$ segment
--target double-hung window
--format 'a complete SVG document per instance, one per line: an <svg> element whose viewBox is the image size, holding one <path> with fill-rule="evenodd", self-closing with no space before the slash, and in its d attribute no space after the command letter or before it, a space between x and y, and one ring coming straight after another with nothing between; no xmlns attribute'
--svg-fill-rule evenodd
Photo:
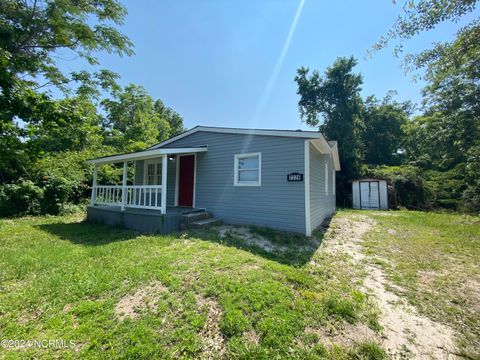
<svg viewBox="0 0 480 360"><path fill-rule="evenodd" d="M236 154L234 157L234 186L261 186L261 153L247 153L243 154Z"/></svg>
<svg viewBox="0 0 480 360"><path fill-rule="evenodd" d="M152 161L148 161L148 159L145 163L145 175L144 173L145 179L145 185L161 185L161 178L162 164L158 160Z"/></svg>

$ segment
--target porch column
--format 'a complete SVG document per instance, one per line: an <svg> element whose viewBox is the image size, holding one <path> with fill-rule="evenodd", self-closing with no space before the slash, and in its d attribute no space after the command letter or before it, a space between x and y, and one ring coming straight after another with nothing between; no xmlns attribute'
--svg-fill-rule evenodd
<svg viewBox="0 0 480 360"><path fill-rule="evenodd" d="M167 163L168 159L166 154L162 156L162 176L161 197L161 213L166 214L167 191Z"/></svg>
<svg viewBox="0 0 480 360"><path fill-rule="evenodd" d="M94 167L93 178L92 185L91 202L91 206L94 206L96 201L97 189L97 184L98 168L98 164L95 164Z"/></svg>
<svg viewBox="0 0 480 360"><path fill-rule="evenodd" d="M122 188L122 198L121 211L125 211L126 201L126 195L127 178L128 174L127 173L127 163L125 160L123 163Z"/></svg>

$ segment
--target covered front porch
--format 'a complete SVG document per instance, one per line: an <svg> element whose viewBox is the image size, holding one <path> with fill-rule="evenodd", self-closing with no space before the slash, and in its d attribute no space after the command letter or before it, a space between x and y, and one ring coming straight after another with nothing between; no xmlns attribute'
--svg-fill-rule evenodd
<svg viewBox="0 0 480 360"><path fill-rule="evenodd" d="M182 205L188 208L194 208L194 198L197 154L207 152L207 146L202 147L184 148L162 148L133 153L115 155L89 160L88 162L94 165L91 201L90 207L98 210L128 212L135 210L151 211L151 214L166 215L168 211L172 213L182 212L174 207ZM123 168L121 180L121 184L98 184L99 166L107 164L117 164L123 162ZM128 175L132 165L134 166L134 178L129 180ZM182 199L188 199L179 202L178 197Z"/></svg>

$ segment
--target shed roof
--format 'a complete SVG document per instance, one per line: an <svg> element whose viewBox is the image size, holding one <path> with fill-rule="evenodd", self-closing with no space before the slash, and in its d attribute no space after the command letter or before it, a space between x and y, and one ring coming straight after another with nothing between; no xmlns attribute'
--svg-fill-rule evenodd
<svg viewBox="0 0 480 360"><path fill-rule="evenodd" d="M363 178L359 178L351 180L349 182L366 181L387 181L388 183L388 179L384 178L370 177L367 177Z"/></svg>

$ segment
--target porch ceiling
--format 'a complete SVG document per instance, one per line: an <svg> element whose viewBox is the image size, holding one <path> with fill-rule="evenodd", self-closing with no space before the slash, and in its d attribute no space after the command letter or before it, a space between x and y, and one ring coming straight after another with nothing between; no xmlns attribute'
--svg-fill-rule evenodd
<svg viewBox="0 0 480 360"><path fill-rule="evenodd" d="M140 160L155 158L163 155L178 154L182 154L206 152L208 147L204 146L202 147L174 148L165 148L149 150L131 153L114 155L88 160L87 163L94 164L98 164L115 163L127 161Z"/></svg>

